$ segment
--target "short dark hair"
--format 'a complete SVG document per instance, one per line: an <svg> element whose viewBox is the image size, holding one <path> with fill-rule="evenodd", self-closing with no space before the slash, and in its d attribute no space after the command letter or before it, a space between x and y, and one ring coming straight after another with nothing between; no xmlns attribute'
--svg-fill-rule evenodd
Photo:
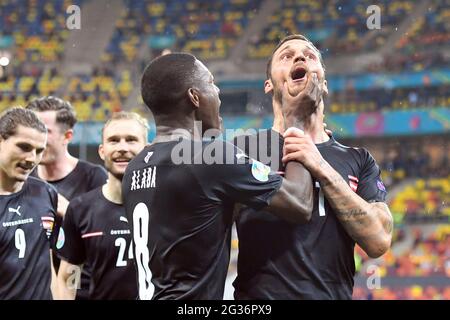
<svg viewBox="0 0 450 320"><path fill-rule="evenodd" d="M293 40L302 40L306 42L312 46L317 52L322 66L325 71L325 66L323 62L322 56L320 52L312 42L306 37L300 34L294 34L285 37L279 41L279 42L272 52L272 53L268 60L266 68L266 79L271 79L271 72L273 56L278 49L286 42Z"/></svg>
<svg viewBox="0 0 450 320"><path fill-rule="evenodd" d="M141 92L143 100L146 105L154 115L161 114L169 114L175 111L171 107L177 105L183 97L187 90L194 85L195 81L197 68L195 64L196 57L187 53L171 53L159 57L151 61L145 69L141 81Z"/></svg>
<svg viewBox="0 0 450 320"><path fill-rule="evenodd" d="M54 96L44 96L36 99L30 102L25 108L40 112L51 111L56 111L56 121L64 130L73 129L77 121L76 116L75 110L69 102Z"/></svg>
<svg viewBox="0 0 450 320"><path fill-rule="evenodd" d="M14 107L8 109L0 114L0 135L2 139L7 139L12 136L16 134L18 126L22 126L35 129L40 132L45 133L48 131L44 123L41 122L38 117L33 111L25 109L21 107Z"/></svg>

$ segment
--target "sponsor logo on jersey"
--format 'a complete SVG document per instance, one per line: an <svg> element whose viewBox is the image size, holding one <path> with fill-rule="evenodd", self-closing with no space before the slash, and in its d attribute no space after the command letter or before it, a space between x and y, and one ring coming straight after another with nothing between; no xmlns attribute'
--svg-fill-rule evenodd
<svg viewBox="0 0 450 320"><path fill-rule="evenodd" d="M358 183L359 182L358 178L351 175L348 175L349 181L349 185L352 190L352 191L356 192L357 191Z"/></svg>
<svg viewBox="0 0 450 320"><path fill-rule="evenodd" d="M148 152L144 159L144 162L147 163L148 163L150 158L153 154L153 152Z"/></svg>
<svg viewBox="0 0 450 320"><path fill-rule="evenodd" d="M128 221L126 217L122 216L120 216L120 221L122 221L128 223Z"/></svg>
<svg viewBox="0 0 450 320"><path fill-rule="evenodd" d="M65 234L63 228L61 227L59 231L58 238L57 237L56 247L58 250L62 248L64 246L65 240Z"/></svg>
<svg viewBox="0 0 450 320"><path fill-rule="evenodd" d="M14 208L9 207L8 210L9 212L13 212L20 216L21 216L21 214L19 210L20 210L21 206L19 205L16 209Z"/></svg>
<svg viewBox="0 0 450 320"><path fill-rule="evenodd" d="M258 161L254 160L252 164L252 169L251 169L253 177L257 180L263 182L267 182L269 178L270 169L271 168Z"/></svg>

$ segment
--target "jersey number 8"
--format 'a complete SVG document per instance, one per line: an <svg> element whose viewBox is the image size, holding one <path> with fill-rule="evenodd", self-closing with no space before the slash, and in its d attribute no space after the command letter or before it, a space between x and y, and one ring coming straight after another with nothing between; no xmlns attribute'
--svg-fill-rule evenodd
<svg viewBox="0 0 450 320"><path fill-rule="evenodd" d="M133 240L135 248L135 258L138 270L139 299L144 300L150 300L153 296L155 287L151 281L152 275L149 265L148 235L149 215L148 207L142 202L137 204L133 211Z"/></svg>

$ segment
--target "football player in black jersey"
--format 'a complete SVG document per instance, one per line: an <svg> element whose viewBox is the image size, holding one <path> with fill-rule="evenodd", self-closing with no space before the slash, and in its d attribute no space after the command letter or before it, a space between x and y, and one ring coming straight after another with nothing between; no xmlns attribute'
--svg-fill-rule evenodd
<svg viewBox="0 0 450 320"><path fill-rule="evenodd" d="M308 222L311 210L312 190L311 177L304 167L294 161L287 164L285 178L273 172L266 166L245 156L242 151L218 138L212 139L210 134L217 136L221 127L219 91L209 70L191 54L175 53L162 56L152 61L147 67L142 78L142 92L143 100L152 112L156 123L157 136L151 145L145 148L128 166L123 181L123 195L128 219L133 224L133 240L138 273L139 295L140 299L222 299L229 259L233 209L236 203L243 203L255 209L266 208L285 219L299 223Z"/></svg>
<svg viewBox="0 0 450 320"><path fill-rule="evenodd" d="M21 108L11 108L0 115L0 266L0 300L11 299L52 299L51 288L51 281L54 271L51 267L51 257L50 252L53 235L52 231L57 209L57 194L53 187L43 181L29 176L42 157L46 145L47 135L47 130L45 126L32 111Z"/></svg>
<svg viewBox="0 0 450 320"><path fill-rule="evenodd" d="M148 129L147 121L135 113L120 112L114 114L103 128L102 143L99 147L99 155L104 160L108 173L108 182L104 185L74 199L70 203L58 238L57 251L62 260L58 275L59 299L75 299L74 272L83 264L88 262L91 268L91 280L89 292L89 299L93 300L118 299L136 299L138 295L137 288L136 273L131 242L131 232L122 202L121 184L124 173L129 161L135 157L144 147L147 143Z"/></svg>
<svg viewBox="0 0 450 320"><path fill-rule="evenodd" d="M67 208L68 202L75 197L87 192L102 185L106 182L107 176L105 169L102 167L77 158L71 155L68 150L68 146L73 137L73 129L77 121L74 109L69 102L53 96L37 98L29 103L26 108L34 111L45 124L48 129L48 139L47 146L42 159L36 170L35 175L53 185L58 191L60 195L59 200L59 210Z"/></svg>
<svg viewBox="0 0 450 320"><path fill-rule="evenodd" d="M71 155L68 150L68 146L73 137L74 132L73 129L77 121L74 109L69 102L53 96L37 98L29 103L26 108L35 111L40 118L45 124L48 130L48 140L46 149L40 163L32 175L40 178L54 186L58 192L58 213L56 230L61 223L59 215L64 216L68 205L69 201L78 196L94 189L102 185L106 182L107 176L105 169L102 167L77 158ZM80 288L77 292L77 299L86 299L88 295L89 277L89 266L86 264L82 271ZM57 271L59 265L59 259L54 255L54 262Z"/></svg>
<svg viewBox="0 0 450 320"><path fill-rule="evenodd" d="M273 95L274 129L245 138L250 145L260 140L261 136L267 136L279 140L280 156L271 159L272 165L282 171L286 162L294 160L302 162L313 176L315 189L313 214L310 222L303 225L293 225L266 213L246 207L242 210L237 220L239 244L238 275L234 283L236 299L351 299L355 269L354 260L354 246L356 242L371 257L378 257L387 251L390 246L393 224L391 213L385 202L386 190L380 178L380 171L374 159L366 149L343 146L323 131L324 105L323 97L328 92L324 68L320 53L308 39L300 35L293 35L282 40L274 51L267 66L267 78L264 91ZM305 133L283 129L291 126L300 126Z"/></svg>

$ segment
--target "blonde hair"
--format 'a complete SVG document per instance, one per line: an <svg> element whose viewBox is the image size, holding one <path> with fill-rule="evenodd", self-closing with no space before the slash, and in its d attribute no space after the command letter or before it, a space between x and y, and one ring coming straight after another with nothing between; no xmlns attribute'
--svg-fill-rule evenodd
<svg viewBox="0 0 450 320"><path fill-rule="evenodd" d="M149 127L147 119L143 118L142 116L137 113L133 112L119 111L121 112L114 112L109 120L107 120L102 129L102 140L103 138L104 130L111 122L121 120L134 120L140 124L144 130L145 142L147 143L148 139L148 135Z"/></svg>

